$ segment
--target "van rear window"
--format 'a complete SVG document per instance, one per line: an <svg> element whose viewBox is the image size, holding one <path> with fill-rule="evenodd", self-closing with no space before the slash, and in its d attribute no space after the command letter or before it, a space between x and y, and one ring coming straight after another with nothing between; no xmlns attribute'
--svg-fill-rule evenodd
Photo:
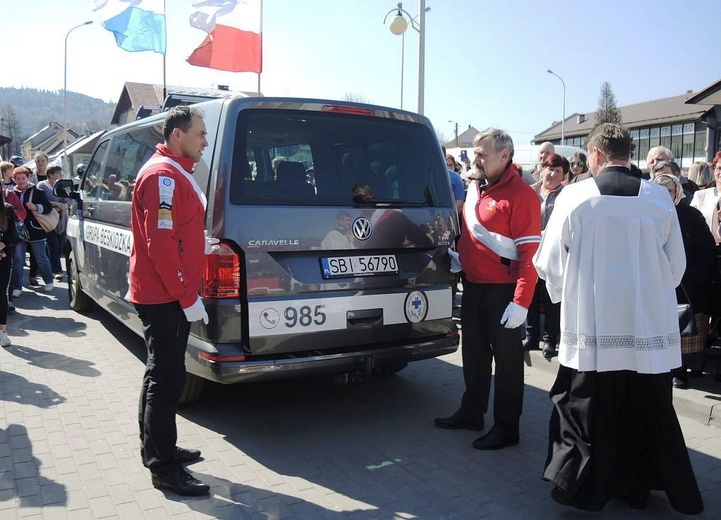
<svg viewBox="0 0 721 520"><path fill-rule="evenodd" d="M347 206L355 203L426 206L447 206L452 204L448 184L448 174L439 155L437 141L430 128L417 123L360 115L302 111L250 109L239 111L236 127L230 194L231 204L261 204Z"/></svg>

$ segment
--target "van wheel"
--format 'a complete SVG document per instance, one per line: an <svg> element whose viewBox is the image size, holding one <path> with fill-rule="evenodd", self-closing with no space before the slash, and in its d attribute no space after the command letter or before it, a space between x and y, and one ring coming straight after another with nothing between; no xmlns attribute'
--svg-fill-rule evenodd
<svg viewBox="0 0 721 520"><path fill-rule="evenodd" d="M205 380L195 375L186 372L186 377L184 389L178 401L178 405L188 405L197 402L203 392Z"/></svg>
<svg viewBox="0 0 721 520"><path fill-rule="evenodd" d="M90 310L94 304L91 299L82 289L79 279L77 268L73 258L72 251L66 257L66 261L68 281L68 291L70 307L75 311L80 312Z"/></svg>
<svg viewBox="0 0 721 520"><path fill-rule="evenodd" d="M385 377L391 376L396 374L406 367L408 363L398 363L379 367L373 367L373 374L378 376Z"/></svg>

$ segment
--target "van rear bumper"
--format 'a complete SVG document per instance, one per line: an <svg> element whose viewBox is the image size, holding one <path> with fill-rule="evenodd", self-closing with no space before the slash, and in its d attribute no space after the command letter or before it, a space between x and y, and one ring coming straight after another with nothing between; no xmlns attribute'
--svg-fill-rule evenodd
<svg viewBox="0 0 721 520"><path fill-rule="evenodd" d="M455 352L459 345L459 334L455 332L443 337L419 343L358 351L268 360L251 360L229 362L223 361L212 361L192 355L192 363L186 363L188 371L202 378L226 384L245 382L274 380L288 378L326 374L334 374L368 372L376 368L399 366L409 362L431 358Z"/></svg>

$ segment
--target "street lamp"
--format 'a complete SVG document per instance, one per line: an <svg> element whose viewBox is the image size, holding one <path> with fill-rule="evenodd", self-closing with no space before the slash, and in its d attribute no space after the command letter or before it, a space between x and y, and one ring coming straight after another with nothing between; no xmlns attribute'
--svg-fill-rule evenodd
<svg viewBox="0 0 721 520"><path fill-rule="evenodd" d="M402 6L402 2L399 2L396 9L389 11L384 19L384 24L390 12L397 11L389 26L390 31L396 35L404 35L409 23L414 30L419 33L419 50L418 73L418 113L422 115L424 111L424 87L425 65L425 14L430 8L425 8L425 0L419 0L419 11L418 20L410 15ZM403 71L401 71L401 79L403 76ZM408 21L404 16L408 16Z"/></svg>
<svg viewBox="0 0 721 520"><path fill-rule="evenodd" d="M67 157L67 133L68 129L67 127L68 123L67 118L67 48L68 38L71 32L80 27L94 23L90 20L73 27L66 33L64 48L64 76L63 99L63 151L62 166L64 172L68 172Z"/></svg>
<svg viewBox="0 0 721 520"><path fill-rule="evenodd" d="M565 106L566 88L564 80L550 69L547 69L547 73L548 73L558 78L561 82L563 86L563 101L562 118L561 141L561 145L565 144L564 143L565 137Z"/></svg>
<svg viewBox="0 0 721 520"><path fill-rule="evenodd" d="M451 120L447 121L450 123L454 123L455 127L455 147L457 148L459 147L458 130L458 122Z"/></svg>

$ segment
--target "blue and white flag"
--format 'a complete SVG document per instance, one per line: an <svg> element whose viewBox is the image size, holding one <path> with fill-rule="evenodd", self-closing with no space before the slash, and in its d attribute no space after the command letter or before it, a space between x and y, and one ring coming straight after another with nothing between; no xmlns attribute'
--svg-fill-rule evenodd
<svg viewBox="0 0 721 520"><path fill-rule="evenodd" d="M114 34L117 45L123 49L130 52L143 51L152 51L162 54L166 54L166 28L164 6L164 0L91 0L91 7L100 17L105 28Z"/></svg>

